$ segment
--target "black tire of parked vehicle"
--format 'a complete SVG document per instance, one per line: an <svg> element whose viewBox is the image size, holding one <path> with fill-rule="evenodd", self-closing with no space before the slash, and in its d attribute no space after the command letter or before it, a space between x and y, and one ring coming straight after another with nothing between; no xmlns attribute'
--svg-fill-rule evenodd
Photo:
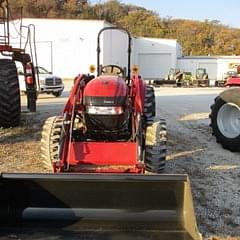
<svg viewBox="0 0 240 240"><path fill-rule="evenodd" d="M18 126L20 123L21 108L20 101L20 94L18 77L17 70L16 66L14 61L10 59L0 59L0 127L4 127L5 128Z"/></svg>
<svg viewBox="0 0 240 240"><path fill-rule="evenodd" d="M216 141L221 144L224 148L229 150L233 152L239 152L240 150L240 129L237 128L237 114L239 117L240 111L240 106L239 101L234 102L230 102L226 101L220 96L218 96L217 98L216 96L214 103L211 107L211 112L209 116L211 121L210 125L212 129L213 134L216 138Z"/></svg>
<svg viewBox="0 0 240 240"><path fill-rule="evenodd" d="M62 92L63 91L60 91L56 92L51 93L56 97L57 97L61 96Z"/></svg>

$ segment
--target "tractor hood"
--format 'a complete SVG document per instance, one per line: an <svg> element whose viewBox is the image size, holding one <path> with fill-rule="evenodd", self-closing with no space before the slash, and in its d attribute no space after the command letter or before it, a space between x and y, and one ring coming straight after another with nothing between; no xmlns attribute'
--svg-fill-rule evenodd
<svg viewBox="0 0 240 240"><path fill-rule="evenodd" d="M120 105L124 104L126 99L127 95L128 88L124 79L118 76L113 76L115 75L108 76L102 75L90 81L86 86L84 90L84 104L91 105Z"/></svg>
<svg viewBox="0 0 240 240"><path fill-rule="evenodd" d="M84 96L95 96L102 97L107 96L111 97L120 96L126 96L127 94L127 86L124 79L118 76L106 76L102 75L104 76L100 76L90 81L87 85L84 90Z"/></svg>

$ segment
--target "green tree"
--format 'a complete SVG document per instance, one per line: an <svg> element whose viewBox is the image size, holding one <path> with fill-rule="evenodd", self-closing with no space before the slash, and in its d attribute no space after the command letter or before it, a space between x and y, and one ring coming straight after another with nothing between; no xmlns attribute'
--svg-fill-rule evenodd
<svg viewBox="0 0 240 240"><path fill-rule="evenodd" d="M84 11L88 4L88 1L86 0L66 0L63 5L63 11L66 13L64 17L67 18L76 18L81 17L81 15Z"/></svg>
<svg viewBox="0 0 240 240"><path fill-rule="evenodd" d="M141 10L138 10L130 12L125 16L120 19L119 18L118 24L126 28L133 34L137 36L152 37L160 37L162 32L161 23L160 19L157 15L147 11Z"/></svg>
<svg viewBox="0 0 240 240"><path fill-rule="evenodd" d="M124 4L116 0L109 0L105 2L96 4L91 4L86 0L9 0L12 18L20 18L21 8L23 11L23 17L52 18L64 18L87 19L100 19L105 20L113 24L127 28L131 33L137 36L177 39L182 46L184 55L240 55L240 29L236 29L223 25L217 20L211 21L207 20L203 22L190 20L173 19L172 17L162 18L154 12L141 7L129 4Z"/></svg>

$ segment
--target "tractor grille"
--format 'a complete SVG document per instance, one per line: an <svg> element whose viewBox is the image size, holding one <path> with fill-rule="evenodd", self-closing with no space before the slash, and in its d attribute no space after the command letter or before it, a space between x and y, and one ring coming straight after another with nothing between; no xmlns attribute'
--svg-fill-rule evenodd
<svg viewBox="0 0 240 240"><path fill-rule="evenodd" d="M48 86L55 86L63 84L62 83L62 79L60 78L47 78L45 82L45 85Z"/></svg>

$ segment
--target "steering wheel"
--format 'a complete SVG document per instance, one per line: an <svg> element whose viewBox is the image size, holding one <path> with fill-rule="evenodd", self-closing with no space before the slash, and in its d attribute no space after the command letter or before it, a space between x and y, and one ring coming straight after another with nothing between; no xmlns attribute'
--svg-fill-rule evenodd
<svg viewBox="0 0 240 240"><path fill-rule="evenodd" d="M125 73L123 69L120 66L116 65L105 65L107 66L102 66L101 69L101 73L106 74L113 74L122 75L124 78Z"/></svg>

